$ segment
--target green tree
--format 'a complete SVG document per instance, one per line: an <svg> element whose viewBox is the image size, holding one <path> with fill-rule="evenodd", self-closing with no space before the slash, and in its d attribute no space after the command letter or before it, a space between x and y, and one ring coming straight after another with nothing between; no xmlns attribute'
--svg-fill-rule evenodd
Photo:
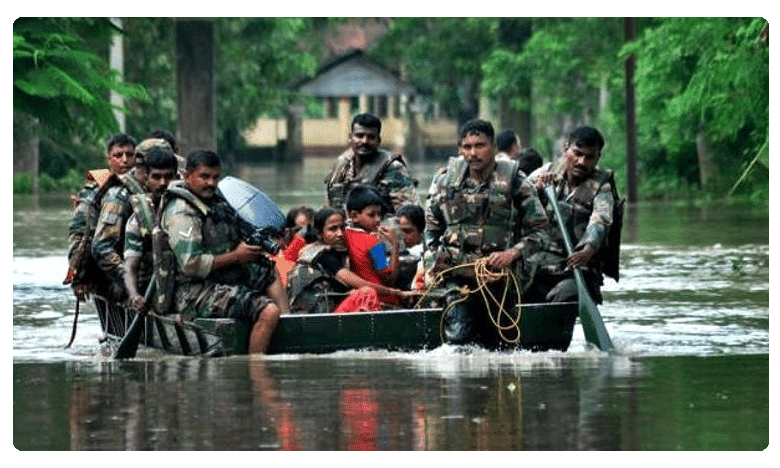
<svg viewBox="0 0 780 468"><path fill-rule="evenodd" d="M53 166L58 161L69 161L66 165L78 165L81 154L96 154L95 145L101 145L107 135L119 129L108 94L111 89L129 98L145 100L146 94L142 87L122 81L117 72L111 70L105 58L108 44L115 29L108 19L90 18L19 18L13 23L13 77L14 121L37 121L31 134L15 133L15 139L40 138L41 148L41 166Z"/></svg>
<svg viewBox="0 0 780 468"><path fill-rule="evenodd" d="M646 168L651 173L676 176L718 193L735 182L737 177L768 143L769 63L768 22L761 18L665 18L654 27L646 29L642 38L625 47L624 53L634 53L638 58L636 84L640 134L640 144L647 151ZM768 176L768 156L765 167Z"/></svg>
<svg viewBox="0 0 780 468"><path fill-rule="evenodd" d="M496 18L391 18L388 32L369 52L375 58L388 64L393 68L402 70L405 75L425 90L429 91L437 102L442 103L444 112L461 122L478 116L480 84L482 80L482 63L496 43L498 23Z"/></svg>
<svg viewBox="0 0 780 468"><path fill-rule="evenodd" d="M214 18L217 125L219 136L219 153L230 153L241 144L239 133L259 117L283 115L287 107L296 98L293 86L296 81L313 73L316 67L316 47L303 48L299 45L313 34L313 18ZM146 135L157 127L174 131L176 127L176 91L174 45L175 18L129 18L123 20L127 30L126 49L126 72L129 78L142 82L147 86L151 99L149 103L134 103L128 120L133 134Z"/></svg>

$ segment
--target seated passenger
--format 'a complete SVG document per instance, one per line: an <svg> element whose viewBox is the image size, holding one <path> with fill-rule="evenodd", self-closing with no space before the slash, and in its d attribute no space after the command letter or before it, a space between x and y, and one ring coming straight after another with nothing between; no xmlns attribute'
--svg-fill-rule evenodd
<svg viewBox="0 0 780 468"><path fill-rule="evenodd" d="M332 208L323 208L314 215L312 227L317 239L301 249L299 260L290 272L287 284L287 290L290 301L290 312L295 313L324 313L333 312L375 311L379 309L378 291L384 294L407 297L411 295L396 289L370 283L349 270L348 252L345 242L345 216L342 212ZM350 295L342 301L340 293L345 295L351 291Z"/></svg>
<svg viewBox="0 0 780 468"><path fill-rule="evenodd" d="M383 208L383 201L380 195L374 188L366 186L357 186L348 193L346 205L350 223L345 230L346 245L349 253L350 269L363 279L377 285L395 287L398 273L398 240L393 229L388 226L380 226ZM379 293L380 302L392 305L399 305L398 296ZM389 253L380 235L382 235L390 248Z"/></svg>
<svg viewBox="0 0 780 468"><path fill-rule="evenodd" d="M423 249L423 233L425 226L424 211L422 207L418 205L403 205L397 210L396 215L398 226L402 234L404 247L399 254L399 271L396 283L399 289L408 290L412 289L412 284L413 280L421 268L420 262L422 257Z"/></svg>
<svg viewBox="0 0 780 468"><path fill-rule="evenodd" d="M314 210L306 206L299 206L292 209L288 212L285 227L283 249L284 247L283 256L286 260L293 262L297 261L300 249L304 246L314 241L315 237L312 232L311 225L314 214Z"/></svg>

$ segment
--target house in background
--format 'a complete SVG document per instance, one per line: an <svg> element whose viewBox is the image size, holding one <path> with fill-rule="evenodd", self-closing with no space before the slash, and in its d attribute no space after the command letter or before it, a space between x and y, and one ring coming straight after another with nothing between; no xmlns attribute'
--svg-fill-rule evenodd
<svg viewBox="0 0 780 468"><path fill-rule="evenodd" d="M401 152L411 160L424 158L428 156L454 153L457 121L439 117L435 104L431 104L417 92L413 84L402 79L394 72L369 59L361 50L353 50L334 58L319 69L314 77L299 84L297 88L303 94L318 100L322 110L319 118L303 118L303 106L292 107L284 119L260 119L243 134L248 145L259 148L284 147L283 156L287 160L299 160L303 157L334 156L345 149L353 115L365 112L377 115L382 121L382 147Z"/></svg>

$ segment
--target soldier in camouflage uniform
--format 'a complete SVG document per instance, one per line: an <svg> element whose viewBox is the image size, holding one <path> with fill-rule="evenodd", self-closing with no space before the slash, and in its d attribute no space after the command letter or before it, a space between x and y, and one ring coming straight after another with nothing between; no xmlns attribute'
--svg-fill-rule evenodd
<svg viewBox="0 0 780 468"><path fill-rule="evenodd" d="M326 179L327 201L326 205L341 210L345 210L346 196L351 189L358 185L368 185L377 189L385 202L385 215L392 215L399 206L406 204L420 204L420 199L416 189L417 182L410 177L403 156L399 154L393 154L379 148L380 142L381 120L370 114L359 114L353 118L349 140L350 148L338 157Z"/></svg>
<svg viewBox="0 0 780 468"><path fill-rule="evenodd" d="M576 128L569 136L563 151L561 166L563 173L559 175L552 171L552 163L547 163L532 173L530 177L539 188L540 197L551 220L545 231L545 241L542 249L528 259L529 274L532 278L531 286L528 290L528 297L535 302L549 301L554 302L577 301L577 289L572 269L581 268L592 297L598 304L602 301L600 287L603 283L603 271L617 280L617 251L610 252L610 247L619 247L619 226L612 230L616 207L621 210L612 172L596 168L604 145L604 138L596 129L589 127ZM553 184L561 214L569 231L573 253L568 256L551 204L543 189L548 184Z"/></svg>
<svg viewBox="0 0 780 468"><path fill-rule="evenodd" d="M145 312L147 308L144 294L151 278L153 265L152 246L152 231L157 214L157 210L162 194L177 174L177 160L165 140L149 139L142 142L136 149L138 158L143 159L143 169L146 174L145 193L132 195L130 200L133 211L125 226L124 267L124 281L130 305L138 311Z"/></svg>
<svg viewBox="0 0 780 468"><path fill-rule="evenodd" d="M259 246L250 245L241 240L238 229L237 214L216 189L220 174L220 161L215 153L208 151L197 151L188 155L184 180L170 184L162 200L159 227L167 239L167 248L171 251L175 260L175 291L173 299L174 311L187 319L198 317L228 317L243 321L250 327L249 353L262 353L266 350L280 314L288 312L288 301L274 263ZM157 274L158 250L155 246L155 271ZM158 282L158 291L167 289L160 287Z"/></svg>
<svg viewBox="0 0 780 468"><path fill-rule="evenodd" d="M78 300L83 300L92 292L103 295L109 293L105 276L94 260L91 249L94 231L99 216L101 201L109 188L119 184L117 176L125 174L133 167L135 156L135 141L131 136L122 133L112 136L107 143L106 159L110 169L90 170L86 176L86 182L76 197L71 197L74 213L69 226L69 251L68 255L69 269L63 284L71 284Z"/></svg>
<svg viewBox="0 0 780 468"><path fill-rule="evenodd" d="M425 265L428 279L442 272L445 285L450 295L453 288L466 285L472 291L476 286L475 270L461 265L484 261L490 270L499 271L508 269L520 277L523 261L538 248L542 233L548 221L535 189L518 168L517 162L506 158L497 161L493 126L487 121L475 120L466 123L462 129L458 157L450 158L447 167L436 175L432 181L426 206L426 220L425 237L426 244ZM452 343L467 343L475 340L488 347L500 345L481 299L473 297L459 307L449 307L445 320L445 338ZM519 299L515 294L506 304L506 310L512 309ZM504 289L503 281L498 281L491 288Z"/></svg>

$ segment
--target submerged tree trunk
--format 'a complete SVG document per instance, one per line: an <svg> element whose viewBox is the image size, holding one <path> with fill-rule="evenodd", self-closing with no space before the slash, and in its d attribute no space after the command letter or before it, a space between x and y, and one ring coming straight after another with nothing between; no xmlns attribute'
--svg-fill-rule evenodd
<svg viewBox="0 0 780 468"><path fill-rule="evenodd" d="M707 139L704 125L702 123L697 131L696 140L697 155L699 166L699 177L701 187L706 187L713 183L713 178L716 174L717 170Z"/></svg>

